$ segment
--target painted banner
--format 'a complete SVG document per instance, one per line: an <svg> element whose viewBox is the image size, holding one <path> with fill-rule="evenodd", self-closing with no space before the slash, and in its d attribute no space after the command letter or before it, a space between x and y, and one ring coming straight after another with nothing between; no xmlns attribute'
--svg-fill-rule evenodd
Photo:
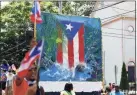
<svg viewBox="0 0 137 95"><path fill-rule="evenodd" d="M37 24L37 37L39 41L43 36L45 40L44 46L43 57L42 55L40 74L40 80L43 81L102 81L102 44L101 39L102 41L101 34L101 24L100 19L96 18L92 18L76 16L69 16L61 15L46 13L42 13L42 18L43 22L41 24Z"/></svg>

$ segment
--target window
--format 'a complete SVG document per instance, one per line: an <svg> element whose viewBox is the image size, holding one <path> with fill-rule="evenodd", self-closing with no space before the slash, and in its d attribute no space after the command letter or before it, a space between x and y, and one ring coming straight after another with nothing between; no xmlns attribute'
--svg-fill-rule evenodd
<svg viewBox="0 0 137 95"><path fill-rule="evenodd" d="M129 27L128 25L128 32L132 33L133 31L134 33L134 27L130 25Z"/></svg>

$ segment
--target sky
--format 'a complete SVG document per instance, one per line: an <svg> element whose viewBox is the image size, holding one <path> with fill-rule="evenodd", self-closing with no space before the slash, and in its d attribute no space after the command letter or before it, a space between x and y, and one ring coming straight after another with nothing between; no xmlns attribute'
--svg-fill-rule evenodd
<svg viewBox="0 0 137 95"><path fill-rule="evenodd" d="M1 7L3 7L9 3L9 2L4 1L6 2L1 2Z"/></svg>

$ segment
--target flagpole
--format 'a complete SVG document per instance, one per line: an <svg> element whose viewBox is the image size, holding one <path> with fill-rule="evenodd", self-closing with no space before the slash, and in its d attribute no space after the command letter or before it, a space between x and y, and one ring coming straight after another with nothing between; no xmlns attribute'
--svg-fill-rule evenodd
<svg viewBox="0 0 137 95"><path fill-rule="evenodd" d="M103 85L102 83L103 87L103 93L105 93L105 51L103 51L103 65L102 63L103 67L102 65L103 69Z"/></svg>
<svg viewBox="0 0 137 95"><path fill-rule="evenodd" d="M44 46L44 38L42 36L42 51L41 51L39 60L36 62L38 62L37 67L37 75L38 73L37 77L37 81L36 82L39 87L39 72L41 59Z"/></svg>
<svg viewBox="0 0 137 95"><path fill-rule="evenodd" d="M35 14L36 10L36 8L35 6L35 10L34 15L35 13L34 18L35 16L34 21L34 39L36 40L37 39L36 36L37 35L36 32L36 12ZM38 87L39 85L39 66L37 69L37 78L36 83ZM36 61L37 67L39 63L37 59ZM35 0L34 1L34 7L37 1Z"/></svg>
<svg viewBox="0 0 137 95"><path fill-rule="evenodd" d="M34 26L34 37L36 40L36 14L37 13L35 13L35 17ZM36 1L34 0L34 5ZM36 7L35 6L35 11L36 12Z"/></svg>
<svg viewBox="0 0 137 95"><path fill-rule="evenodd" d="M36 40L36 21L35 19L34 26L34 37Z"/></svg>

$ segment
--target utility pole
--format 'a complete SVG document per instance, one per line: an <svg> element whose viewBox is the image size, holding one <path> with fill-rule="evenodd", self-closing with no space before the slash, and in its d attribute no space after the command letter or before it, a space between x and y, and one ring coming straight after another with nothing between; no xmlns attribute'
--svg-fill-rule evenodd
<svg viewBox="0 0 137 95"><path fill-rule="evenodd" d="M59 13L62 14L62 0L60 0L59 2L58 0L59 6Z"/></svg>
<svg viewBox="0 0 137 95"><path fill-rule="evenodd" d="M115 64L115 84L117 84L117 66Z"/></svg>
<svg viewBox="0 0 137 95"><path fill-rule="evenodd" d="M104 75L104 84L106 84L105 81L105 50L104 52L104 73L103 71Z"/></svg>
<svg viewBox="0 0 137 95"><path fill-rule="evenodd" d="M103 82L102 83L103 91L105 91L105 51L103 51L102 57L103 55L102 61L103 59L102 64L102 72Z"/></svg>

